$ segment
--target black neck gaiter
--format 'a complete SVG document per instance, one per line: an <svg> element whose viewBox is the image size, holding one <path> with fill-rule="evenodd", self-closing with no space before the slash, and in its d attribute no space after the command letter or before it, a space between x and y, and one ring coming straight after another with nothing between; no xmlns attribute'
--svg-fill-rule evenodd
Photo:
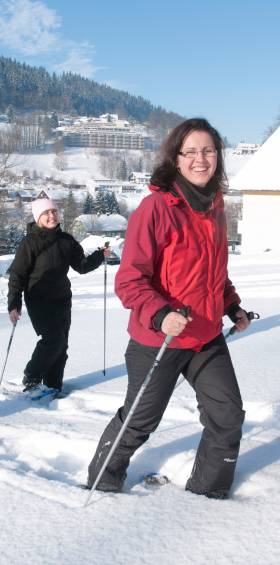
<svg viewBox="0 0 280 565"><path fill-rule="evenodd" d="M201 212L206 212L210 208L213 201L219 188L217 180L213 178L209 181L205 187L199 187L189 182L181 173L177 172L175 179L175 182L179 187L182 191L184 196L189 203L193 210Z"/></svg>

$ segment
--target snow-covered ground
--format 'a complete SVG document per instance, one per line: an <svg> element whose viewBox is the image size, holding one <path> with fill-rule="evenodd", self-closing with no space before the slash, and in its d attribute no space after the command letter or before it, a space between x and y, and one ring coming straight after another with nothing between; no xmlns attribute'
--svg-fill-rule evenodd
<svg viewBox="0 0 280 565"><path fill-rule="evenodd" d="M41 177L47 176L69 182L75 180L77 183L84 184L92 177L97 177L102 178L99 168L99 158L94 150L90 148L66 148L64 152L66 163L66 168L62 171L58 170L55 165L55 154L52 150L52 146L46 145L45 149L41 151L32 152L22 155L18 155L14 157L15 166L12 171L19 173L25 170L29 170L31 174L36 171L37 175Z"/></svg>
<svg viewBox="0 0 280 565"><path fill-rule="evenodd" d="M231 500L225 501L211 500L184 492L184 485L190 472L201 431L194 394L185 382L176 388L160 426L144 447L135 454L130 466L124 493L115 495L94 493L90 505L83 507L87 494L77 486L86 480L88 465L104 427L123 401L127 380L124 356L127 341L126 324L129 316L113 293L113 282L117 266L108 266L107 329L106 375L103 374L103 267L83 277L71 272L73 295L73 317L65 385L70 391L69 395L44 407L27 400L21 392L22 371L35 343L35 336L25 311L16 329L0 395L0 417L1 564L6 565L152 565L276 565L279 561L280 523L279 513L280 503L280 390L279 367L280 319L280 256L271 252L256 256L230 255L230 275L242 296L245 309L259 312L261 319L252 323L248 331L230 338L229 344L245 405L246 418L240 456ZM4 362L11 329L6 310L7 281L3 276L0 280L0 363ZM173 483L157 488L147 488L141 482L141 477L151 470L169 475ZM231 323L225 319L225 328Z"/></svg>
<svg viewBox="0 0 280 565"><path fill-rule="evenodd" d="M56 155L52 150L52 146L46 145L45 149L32 152L22 155L16 155L14 158L14 166L12 171L19 174L26 170L30 172L31 176L35 171L38 176L44 178L45 176L65 182L75 181L80 184L87 184L93 178L103 178L100 168L100 160L96 149L92 148L66 147L64 153L66 164L65 170L59 172L54 163ZM251 155L236 155L230 147L225 150L225 164L227 175L229 179L235 175L250 159ZM132 151L131 154L136 154L140 156L141 152Z"/></svg>

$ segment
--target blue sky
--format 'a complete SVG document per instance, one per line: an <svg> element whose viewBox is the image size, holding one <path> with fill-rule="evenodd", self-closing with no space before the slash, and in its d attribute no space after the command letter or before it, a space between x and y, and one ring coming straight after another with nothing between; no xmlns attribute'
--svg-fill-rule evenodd
<svg viewBox="0 0 280 565"><path fill-rule="evenodd" d="M0 0L0 54L33 65L46 67L50 71L71 70L95 80L146 98L154 104L179 113L187 117L198 115L207 117L219 131L233 142L242 140L258 143L262 141L266 129L273 124L280 113L280 41L279 36L280 0L174 0L101 0Z"/></svg>

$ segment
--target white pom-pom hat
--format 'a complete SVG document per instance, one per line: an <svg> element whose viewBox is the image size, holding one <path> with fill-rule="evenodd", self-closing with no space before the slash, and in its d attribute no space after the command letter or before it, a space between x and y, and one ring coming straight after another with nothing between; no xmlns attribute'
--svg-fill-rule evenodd
<svg viewBox="0 0 280 565"><path fill-rule="evenodd" d="M32 202L32 212L35 222L37 223L42 213L46 212L48 210L58 210L57 204L52 200L47 198L38 198L38 199Z"/></svg>

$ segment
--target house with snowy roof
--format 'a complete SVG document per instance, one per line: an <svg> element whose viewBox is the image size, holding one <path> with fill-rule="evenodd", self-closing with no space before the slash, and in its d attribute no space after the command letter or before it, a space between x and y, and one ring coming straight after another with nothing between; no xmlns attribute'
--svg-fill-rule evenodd
<svg viewBox="0 0 280 565"><path fill-rule="evenodd" d="M99 215L91 214L82 214L75 219L73 223L73 233L79 240L87 234L101 235L105 236L116 237L124 237L127 227L127 221L124 217L119 214L112 214L108 215L104 214Z"/></svg>
<svg viewBox="0 0 280 565"><path fill-rule="evenodd" d="M280 133L280 126L274 132L236 175L231 178L229 188L241 192L243 196L243 204L242 219L239 223L238 231L241 235L241 253L248 253L280 249Z"/></svg>

